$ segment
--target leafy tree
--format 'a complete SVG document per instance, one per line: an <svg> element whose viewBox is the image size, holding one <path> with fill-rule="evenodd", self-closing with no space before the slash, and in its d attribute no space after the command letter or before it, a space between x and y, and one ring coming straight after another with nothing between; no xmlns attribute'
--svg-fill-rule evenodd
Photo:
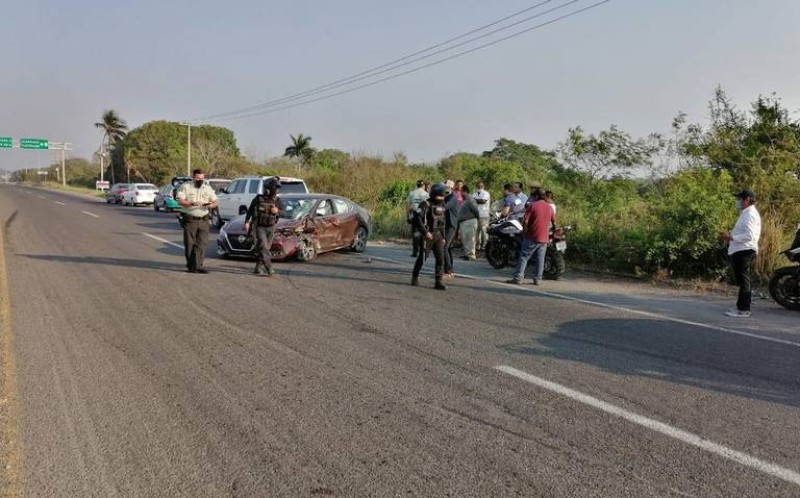
<svg viewBox="0 0 800 498"><path fill-rule="evenodd" d="M129 161L132 177L155 183L164 182L176 174L185 174L185 168L187 152L186 135L186 127L177 122L163 121L151 121L130 131L124 140L125 160ZM239 158L239 151L232 131L225 128L210 126L199 126L192 129L192 136L197 145L192 150L196 151L197 165L207 170L209 174L224 176L230 171L240 171L235 160Z"/></svg>
<svg viewBox="0 0 800 498"><path fill-rule="evenodd" d="M553 168L558 166L558 162L555 153L544 150L535 145L518 142L505 138L501 138L495 141L495 147L491 150L482 152L483 157L488 158L499 159L508 162L519 164L525 170L527 179L543 182Z"/></svg>
<svg viewBox="0 0 800 498"><path fill-rule="evenodd" d="M103 136L102 140L105 150L114 151L125 137L128 127L126 122L120 117L116 111L112 110L107 110L102 114L101 121L94 123L95 127L103 130ZM119 164L119 159L115 162L113 157L110 165L112 184L116 181L115 169Z"/></svg>
<svg viewBox="0 0 800 498"><path fill-rule="evenodd" d="M339 171L344 164L350 159L350 154L337 149L324 149L313 155L313 168L318 169L322 169L332 171Z"/></svg>
<svg viewBox="0 0 800 498"><path fill-rule="evenodd" d="M296 136L290 135L290 137L292 144L285 149L284 156L291 158L299 158L303 166L309 166L316 151L311 145L312 138L301 133Z"/></svg>
<svg viewBox="0 0 800 498"><path fill-rule="evenodd" d="M650 168L654 157L664 149L665 143L659 134L652 134L645 138L634 139L615 125L611 125L608 130L604 130L596 135L587 135L580 126L570 129L567 140L560 145L559 150L560 155L566 164L580 171L587 173L592 180L615 177L628 178L636 168Z"/></svg>

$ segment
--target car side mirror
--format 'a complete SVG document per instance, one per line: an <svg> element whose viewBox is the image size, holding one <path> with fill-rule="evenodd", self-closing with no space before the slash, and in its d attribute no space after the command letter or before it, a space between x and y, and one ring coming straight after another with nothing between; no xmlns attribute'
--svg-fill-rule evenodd
<svg viewBox="0 0 800 498"><path fill-rule="evenodd" d="M223 188L219 190L219 193L227 194L228 193L226 188Z"/></svg>

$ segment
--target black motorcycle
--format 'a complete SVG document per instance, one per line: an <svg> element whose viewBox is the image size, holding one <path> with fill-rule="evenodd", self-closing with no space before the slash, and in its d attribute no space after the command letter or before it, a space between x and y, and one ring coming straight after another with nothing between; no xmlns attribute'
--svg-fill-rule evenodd
<svg viewBox="0 0 800 498"><path fill-rule="evenodd" d="M770 294L777 303L788 309L800 311L800 264L796 265L779 268L774 271L769 283L769 290ZM800 263L800 225L798 225L794 240L790 248L782 252L792 263Z"/></svg>
<svg viewBox="0 0 800 498"><path fill-rule="evenodd" d="M484 251L487 259L491 266L497 269L501 269L507 266L516 264L519 256L522 225L518 220L511 220L503 218L490 225L487 231L489 236ZM545 279L557 280L565 271L565 260L564 256L567 246L565 234L572 226L565 226L550 231L550 240L546 251L543 275Z"/></svg>

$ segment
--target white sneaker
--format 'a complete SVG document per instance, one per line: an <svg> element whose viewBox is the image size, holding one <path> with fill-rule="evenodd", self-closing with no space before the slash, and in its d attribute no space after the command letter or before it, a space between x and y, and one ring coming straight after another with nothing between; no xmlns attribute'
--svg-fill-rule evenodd
<svg viewBox="0 0 800 498"><path fill-rule="evenodd" d="M725 312L726 317L727 316L734 317L750 317L752 312L748 311L744 311L736 309L732 309Z"/></svg>

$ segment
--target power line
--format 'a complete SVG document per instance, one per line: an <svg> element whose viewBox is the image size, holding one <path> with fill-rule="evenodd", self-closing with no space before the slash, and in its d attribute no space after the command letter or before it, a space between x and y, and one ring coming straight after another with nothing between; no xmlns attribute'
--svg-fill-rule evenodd
<svg viewBox="0 0 800 498"><path fill-rule="evenodd" d="M216 119L213 121L227 121L241 119L280 111L324 100L349 93L406 75L458 58L522 35L534 30L562 21L610 2L612 0L601 0L590 5L539 24L493 41L452 55L406 71L385 77L378 80L312 99L280 107L258 110L249 113Z"/></svg>
<svg viewBox="0 0 800 498"><path fill-rule="evenodd" d="M289 96L267 102L246 107L232 111L215 114L191 120L193 122L211 120L273 106L317 94L355 82L359 81L403 67L413 63L453 49L508 29L574 3L581 0L574 0L555 8L527 18L486 34L471 39L453 46L399 65L400 63L447 45L494 26L550 3L555 0L545 0L497 20L457 36L402 57L350 76L336 80L314 88Z"/></svg>

